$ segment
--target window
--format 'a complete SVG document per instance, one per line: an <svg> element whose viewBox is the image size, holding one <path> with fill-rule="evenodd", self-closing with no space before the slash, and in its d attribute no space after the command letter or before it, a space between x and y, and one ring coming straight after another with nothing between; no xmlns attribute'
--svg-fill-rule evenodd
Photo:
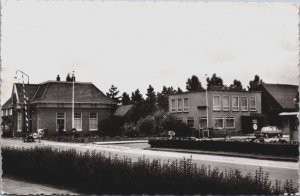
<svg viewBox="0 0 300 196"><path fill-rule="evenodd" d="M231 129L229 128L234 129L235 127L235 118L233 117L226 117L225 123L225 127Z"/></svg>
<svg viewBox="0 0 300 196"><path fill-rule="evenodd" d="M4 116L4 110L1 110L1 116Z"/></svg>
<svg viewBox="0 0 300 196"><path fill-rule="evenodd" d="M56 121L57 131L61 130L64 131L65 131L65 113L61 112L57 112L59 113L56 113Z"/></svg>
<svg viewBox="0 0 300 196"><path fill-rule="evenodd" d="M220 96L213 96L213 110L220 111L221 109Z"/></svg>
<svg viewBox="0 0 300 196"><path fill-rule="evenodd" d="M215 117L214 120L214 128L217 129L223 129L224 125L224 122L223 117Z"/></svg>
<svg viewBox="0 0 300 196"><path fill-rule="evenodd" d="M40 129L41 128L40 123L40 113L38 111L37 116L37 129Z"/></svg>
<svg viewBox="0 0 300 196"><path fill-rule="evenodd" d="M82 118L80 117L82 117L81 113L74 113L74 128L78 131L82 131Z"/></svg>
<svg viewBox="0 0 300 196"><path fill-rule="evenodd" d="M239 97L232 97L232 111L239 111Z"/></svg>
<svg viewBox="0 0 300 196"><path fill-rule="evenodd" d="M5 114L3 115L7 116L8 114L8 110L7 109L3 111L5 111Z"/></svg>
<svg viewBox="0 0 300 196"><path fill-rule="evenodd" d="M207 127L207 118L206 117L202 117L199 119L199 123L200 129L206 129Z"/></svg>
<svg viewBox="0 0 300 196"><path fill-rule="evenodd" d="M194 127L194 117L188 117L187 120L187 126L190 127Z"/></svg>
<svg viewBox="0 0 300 196"><path fill-rule="evenodd" d="M22 113L20 112L18 112L17 121L17 131L19 131L19 133L22 129Z"/></svg>
<svg viewBox="0 0 300 196"><path fill-rule="evenodd" d="M180 112L182 111L182 99L178 99L178 104L177 111Z"/></svg>
<svg viewBox="0 0 300 196"><path fill-rule="evenodd" d="M9 111L8 115L12 115L12 108L10 108Z"/></svg>
<svg viewBox="0 0 300 196"><path fill-rule="evenodd" d="M184 111L188 111L189 107L188 98L184 98Z"/></svg>
<svg viewBox="0 0 300 196"><path fill-rule="evenodd" d="M89 128L90 132L92 130L97 130L98 128L98 124L97 113L95 112L91 113L89 115Z"/></svg>
<svg viewBox="0 0 300 196"><path fill-rule="evenodd" d="M248 111L248 98L246 97L241 97L241 111Z"/></svg>
<svg viewBox="0 0 300 196"><path fill-rule="evenodd" d="M256 98L254 97L250 97L250 111L256 111Z"/></svg>
<svg viewBox="0 0 300 196"><path fill-rule="evenodd" d="M229 106L230 108L229 103L230 105L229 100L229 96L223 96L223 111L229 111Z"/></svg>
<svg viewBox="0 0 300 196"><path fill-rule="evenodd" d="M176 112L176 101L177 100L173 99L171 101L171 110L172 112Z"/></svg>

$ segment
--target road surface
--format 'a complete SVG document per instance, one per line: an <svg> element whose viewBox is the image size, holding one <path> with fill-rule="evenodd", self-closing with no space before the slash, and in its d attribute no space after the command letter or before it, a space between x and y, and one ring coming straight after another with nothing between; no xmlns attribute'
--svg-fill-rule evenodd
<svg viewBox="0 0 300 196"><path fill-rule="evenodd" d="M273 183L275 179L281 180L282 184L286 179L292 180L294 185L298 186L299 182L298 171L299 167L298 163L294 162L267 160L256 159L237 157L232 157L216 155L202 154L196 154L177 152L155 151L145 149L143 148L148 147L148 143L118 144L100 145L89 143L84 144L82 143L68 143L49 141L43 141L40 143L23 143L22 141L14 139L2 139L2 146L26 147L41 146L50 146L54 148L64 149L68 149L73 148L79 151L96 150L94 151L104 152L108 155L110 153L112 155L118 155L118 157L129 157L134 161L141 157L152 159L160 159L163 161L180 159L184 158L192 158L192 161L200 165L202 164L213 167L216 167L223 171L231 169L238 169L244 174L248 173L255 174L255 171L261 166L265 172L268 172L270 176L270 179Z"/></svg>

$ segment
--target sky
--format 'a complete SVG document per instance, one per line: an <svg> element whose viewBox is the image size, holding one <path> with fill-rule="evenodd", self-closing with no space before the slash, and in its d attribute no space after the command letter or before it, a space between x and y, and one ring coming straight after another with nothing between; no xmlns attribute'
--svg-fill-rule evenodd
<svg viewBox="0 0 300 196"><path fill-rule="evenodd" d="M249 3L191 2L176 1L172 2L154 1L141 2L113 1L2 1L1 48L2 71L1 98L3 103L10 97L13 83L22 80L14 78L16 70L21 70L30 76L30 83L39 83L49 80L55 80L58 73L64 81L66 76L74 70L77 81L92 82L103 92L107 92L113 83L120 90L120 94L126 92L130 94L138 88L144 95L150 83L156 91L161 91L163 86L179 87L184 90L187 79L193 75L197 75L204 86L206 86L205 74L210 76L214 73L221 77L226 85L230 85L234 79L240 80L245 88L256 73L267 83L299 84L299 43L298 39L299 9L299 4L293 3Z"/></svg>

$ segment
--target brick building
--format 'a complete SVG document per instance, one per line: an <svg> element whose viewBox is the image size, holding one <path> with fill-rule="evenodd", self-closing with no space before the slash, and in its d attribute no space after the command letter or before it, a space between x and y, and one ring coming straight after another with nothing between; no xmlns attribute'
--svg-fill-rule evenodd
<svg viewBox="0 0 300 196"><path fill-rule="evenodd" d="M247 117L252 118L253 122L257 124L258 119L260 119L262 110L261 99L261 92L249 92L247 91L237 92L225 90L207 90L207 97L208 103L206 104L206 90L199 90L201 91L185 92L169 96L169 111L176 119L185 123L196 130L198 130L201 135L203 130L210 129L210 132L222 131L233 132L242 132L243 117ZM248 127L252 127L252 123L251 125Z"/></svg>
<svg viewBox="0 0 300 196"><path fill-rule="evenodd" d="M28 130L35 132L39 129L47 129L49 134L52 134L56 132L60 129L64 131L72 129L72 99L73 81L58 81L48 81L38 84L25 84L25 96L27 97L28 119ZM114 101L105 96L94 84L85 82L74 82L74 125L77 131L83 132L96 131L99 129L98 123L112 115L117 105ZM11 128L16 136L20 135L26 128L25 117L23 84L19 83L14 83L11 97L7 102L2 109L2 115L5 122L5 117L11 115L10 119L12 120Z"/></svg>

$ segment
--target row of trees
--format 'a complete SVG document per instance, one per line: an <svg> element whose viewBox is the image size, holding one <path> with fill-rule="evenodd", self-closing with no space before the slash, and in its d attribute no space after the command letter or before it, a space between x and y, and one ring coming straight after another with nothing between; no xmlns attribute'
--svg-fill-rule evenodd
<svg viewBox="0 0 300 196"><path fill-rule="evenodd" d="M156 107L155 105L161 109L166 110L168 109L168 96L172 94L180 93L184 92L180 88L174 89L172 86L168 87L164 86L161 92L155 93L154 89L150 84L147 91L145 100L139 90L139 89L131 93L131 96L125 92L121 95L119 95L119 91L116 86L112 85L108 92L106 94L107 96L115 101L119 104L126 105L130 104L139 105L143 105L143 109L145 109L146 113L150 113L154 111ZM247 91L243 87L240 81L236 79L233 80L233 83L228 86L223 84L223 79L214 73L211 78L207 77L207 90L220 90L243 91ZM191 78L188 78L186 84L186 90L191 91L204 90L203 86L196 75L191 76ZM254 79L249 82L248 90L250 91L256 89L256 87L263 83L262 79L257 75L255 75Z"/></svg>

